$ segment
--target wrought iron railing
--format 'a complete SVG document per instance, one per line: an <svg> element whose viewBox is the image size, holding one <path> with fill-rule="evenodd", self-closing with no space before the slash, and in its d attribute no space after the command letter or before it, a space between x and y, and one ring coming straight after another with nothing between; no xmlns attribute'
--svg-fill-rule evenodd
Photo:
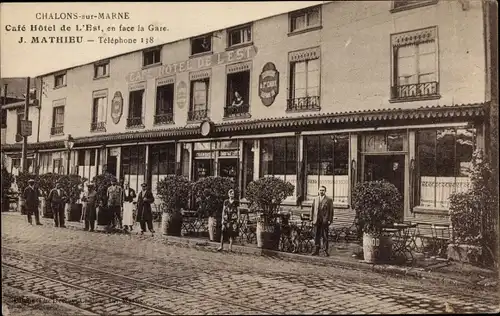
<svg viewBox="0 0 500 316"><path fill-rule="evenodd" d="M249 113L249 105L245 104L244 104L240 106L232 106L234 105L226 106L224 109L224 117L234 117L243 116Z"/></svg>
<svg viewBox="0 0 500 316"><path fill-rule="evenodd" d="M318 96L309 96L307 97L295 98L287 100L287 111L297 111L316 110L320 110L320 97Z"/></svg>
<svg viewBox="0 0 500 316"><path fill-rule="evenodd" d="M90 127L91 131L106 131L106 122L92 122Z"/></svg>
<svg viewBox="0 0 500 316"><path fill-rule="evenodd" d="M425 97L432 96L437 96L439 92L439 82L426 82L424 83L411 84L394 86L392 88L392 99L408 99Z"/></svg>
<svg viewBox="0 0 500 316"><path fill-rule="evenodd" d="M55 126L51 128L51 135L58 135L63 134L64 126Z"/></svg>
<svg viewBox="0 0 500 316"><path fill-rule="evenodd" d="M188 120L191 121L196 121L205 119L208 115L208 110L194 110L188 112Z"/></svg>
<svg viewBox="0 0 500 316"><path fill-rule="evenodd" d="M173 121L173 113L166 113L162 114L159 114L154 116L154 124L165 124L172 123Z"/></svg>
<svg viewBox="0 0 500 316"><path fill-rule="evenodd" d="M143 118L141 117L130 117L128 118L127 119L127 127L136 127L143 126Z"/></svg>

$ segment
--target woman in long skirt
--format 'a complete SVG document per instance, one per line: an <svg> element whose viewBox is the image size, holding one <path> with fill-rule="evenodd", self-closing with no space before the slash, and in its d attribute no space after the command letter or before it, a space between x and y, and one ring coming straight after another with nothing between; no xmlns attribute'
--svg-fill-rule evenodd
<svg viewBox="0 0 500 316"><path fill-rule="evenodd" d="M127 180L125 183L124 181L124 189L123 218L123 225L126 232L128 229L131 231L133 230L134 220L133 211L136 203L135 201L136 195L135 191L131 188L130 189L129 184Z"/></svg>
<svg viewBox="0 0 500 316"><path fill-rule="evenodd" d="M233 189L228 190L228 199L225 200L223 204L222 221L222 230L221 235L220 246L216 251L223 251L224 237L226 235L229 239L229 251L232 251L232 247L234 239L238 236L238 213L239 201L235 200L235 193Z"/></svg>

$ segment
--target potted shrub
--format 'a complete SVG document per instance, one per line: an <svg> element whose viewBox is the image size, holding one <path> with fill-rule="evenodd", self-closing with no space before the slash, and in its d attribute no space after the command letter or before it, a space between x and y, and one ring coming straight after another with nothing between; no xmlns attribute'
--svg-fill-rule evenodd
<svg viewBox="0 0 500 316"><path fill-rule="evenodd" d="M61 186L65 191L68 197L65 207L68 221L80 221L82 213L82 204L78 203L81 193L83 189L83 185L86 179L74 174L64 175L59 179Z"/></svg>
<svg viewBox="0 0 500 316"><path fill-rule="evenodd" d="M390 237L386 237L381 234L384 227L390 227L399 219L403 208L401 195L396 187L385 180L377 181L363 182L356 184L353 190L352 197L352 207L357 213L357 221L358 229L363 232L363 248L364 260L367 262L383 261L388 259L391 253L392 243Z"/></svg>
<svg viewBox="0 0 500 316"><path fill-rule="evenodd" d="M2 211L8 211L10 206L9 203L9 192L12 182L13 184L14 179L13 175L8 172L6 168L2 165L1 176L1 207Z"/></svg>
<svg viewBox="0 0 500 316"><path fill-rule="evenodd" d="M469 189L465 192L461 192L453 193L450 197L450 206L449 210L453 233L452 235L453 239L448 248L448 258L459 261L491 267L498 266L498 257L497 235L495 218L498 213L498 197L494 192L495 184L493 178L493 172L488 162L484 158L484 153L480 150L476 150L473 155L471 172L469 176L471 181Z"/></svg>
<svg viewBox="0 0 500 316"><path fill-rule="evenodd" d="M245 195L246 199L250 202L250 206L251 210L259 212L260 216L257 225L256 233L257 237L257 245L259 248L272 249L277 249L279 244L280 232L280 226L277 220L280 207L282 201L293 194L294 186L290 183L275 177L265 177L249 183Z"/></svg>
<svg viewBox="0 0 500 316"><path fill-rule="evenodd" d="M98 175L93 178L92 182L94 183L97 197L97 204L98 206L96 211L97 215L97 225L100 226L108 225L109 219L110 214L108 214L107 209L107 191L116 177L110 173L106 172L102 174Z"/></svg>
<svg viewBox="0 0 500 316"><path fill-rule="evenodd" d="M231 189L235 189L235 183L232 178L224 177L218 177L210 176L208 177L202 178L193 184L193 190L192 192L195 198L198 210L203 217L208 217L208 229L210 241L220 241L222 211L224 200L228 198L228 191ZM234 196L238 196L236 191Z"/></svg>
<svg viewBox="0 0 500 316"><path fill-rule="evenodd" d="M181 236L182 220L181 208L187 208L189 200L192 184L190 180L184 176L174 175L167 175L166 177L160 180L157 184L157 193L162 203L160 207L162 211L162 231L164 235L175 236Z"/></svg>

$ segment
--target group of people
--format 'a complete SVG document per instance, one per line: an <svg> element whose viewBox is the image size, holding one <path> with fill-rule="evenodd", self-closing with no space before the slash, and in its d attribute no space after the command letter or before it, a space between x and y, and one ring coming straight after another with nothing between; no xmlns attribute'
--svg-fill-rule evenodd
<svg viewBox="0 0 500 316"><path fill-rule="evenodd" d="M155 233L153 226L153 217L151 205L154 203L154 196L146 183L141 184L141 190L138 195L130 186L128 182L124 182L120 185L115 178L107 190L106 197L107 205L102 205L103 201L99 199L97 193L94 183L87 183L87 190L82 190L80 197L82 205L82 219L84 223L84 230L89 231L94 231L97 218L97 208L101 207L105 208L105 213L99 215L104 217L104 221L108 227L121 229L127 232L132 231L135 221L140 222L141 234L145 233L147 228L153 234ZM61 183L58 182L47 197L47 206L52 210L55 227L60 227L65 228L65 217L64 206L69 200L67 193L61 187ZM23 193L23 199L25 200L24 209L29 223L32 224L32 216L35 215L35 221L36 225L40 225L39 203L40 192L35 186L35 179L30 179ZM138 210L135 217L134 214L134 209Z"/></svg>

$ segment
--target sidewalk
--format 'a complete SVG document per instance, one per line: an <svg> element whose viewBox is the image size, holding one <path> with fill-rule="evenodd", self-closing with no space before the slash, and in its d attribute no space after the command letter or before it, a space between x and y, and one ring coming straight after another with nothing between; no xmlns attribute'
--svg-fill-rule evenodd
<svg viewBox="0 0 500 316"><path fill-rule="evenodd" d="M386 264L367 264L352 255L360 246L352 244L338 243L333 243L335 251L330 251L330 257L305 255L260 249L255 244L245 245L233 245L233 253L265 256L309 263L313 264L345 267L353 269L407 276L462 286L475 287L480 287L484 289L495 290L498 283L498 275L493 271L465 264L443 260L417 258L412 266L401 266ZM145 240L152 239L174 245L180 245L213 251L220 245L216 242L211 242L206 238L163 236L160 232L160 223L154 223L154 227L157 232L153 236L149 233L141 235L135 230L128 235ZM67 229L83 230L83 223L76 222L66 222ZM50 226L54 225L53 219L41 218L42 224ZM18 212L3 212L2 215L21 216ZM103 233L102 227L98 226L97 231Z"/></svg>

